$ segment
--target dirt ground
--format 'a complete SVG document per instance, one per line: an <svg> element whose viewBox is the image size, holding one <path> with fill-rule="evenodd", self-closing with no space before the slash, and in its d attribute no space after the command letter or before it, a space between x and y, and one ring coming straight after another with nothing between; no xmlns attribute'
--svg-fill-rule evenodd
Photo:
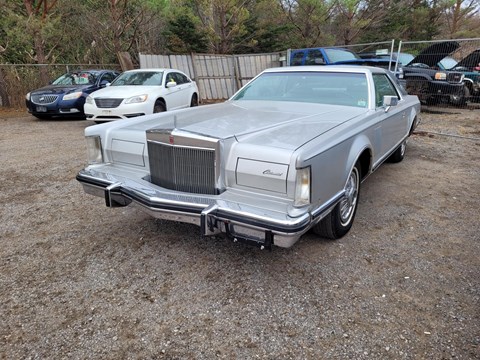
<svg viewBox="0 0 480 360"><path fill-rule="evenodd" d="M417 134L411 136L404 161L398 164L385 164L362 185L361 199L354 226L348 235L338 241L325 241L308 232L292 249L275 248L270 252L221 239L202 238L196 226L156 220L133 208L106 208L102 199L86 195L74 176L85 164L86 155L83 130L92 123L85 121L40 121L22 112L0 112L0 359L7 359L326 359L480 359L480 110L453 110L446 114L438 111L424 113Z"/></svg>

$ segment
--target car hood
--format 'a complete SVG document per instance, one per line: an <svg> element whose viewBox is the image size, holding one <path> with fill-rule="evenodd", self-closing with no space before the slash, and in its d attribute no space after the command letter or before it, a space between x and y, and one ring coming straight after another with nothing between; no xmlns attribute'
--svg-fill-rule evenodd
<svg viewBox="0 0 480 360"><path fill-rule="evenodd" d="M95 85L89 84L85 85L50 85L31 91L31 94L63 94L72 92L80 90L84 90L92 87Z"/></svg>
<svg viewBox="0 0 480 360"><path fill-rule="evenodd" d="M441 60L455 51L460 47L459 43L455 41L446 41L448 42L435 43L426 48L422 51L413 59L406 65L409 66L416 63L422 63L432 67L436 66Z"/></svg>
<svg viewBox="0 0 480 360"><path fill-rule="evenodd" d="M332 64L337 65L360 65L365 66L384 67L388 68L389 65L392 64L395 66L396 60L392 60L390 63L390 59L372 58L362 58L364 59L359 59L340 61L332 63Z"/></svg>
<svg viewBox="0 0 480 360"><path fill-rule="evenodd" d="M145 121L129 120L127 126L119 126L117 130L112 130L113 136L127 140L133 132L157 131L164 132L169 132L175 129L187 133L221 139L235 138L239 142L279 148L293 150L322 134L368 111L368 109L352 107L303 103L285 103L262 101L228 101L221 104L197 107L196 108L145 116Z"/></svg>
<svg viewBox="0 0 480 360"><path fill-rule="evenodd" d="M162 86L154 86L132 85L124 85L120 86L109 86L102 89L98 90L91 94L92 97L97 98L124 98L144 94L148 94L152 93L152 90L160 90Z"/></svg>
<svg viewBox="0 0 480 360"><path fill-rule="evenodd" d="M473 68L480 65L480 49L477 49L471 53L459 62L457 63L456 67L460 67Z"/></svg>

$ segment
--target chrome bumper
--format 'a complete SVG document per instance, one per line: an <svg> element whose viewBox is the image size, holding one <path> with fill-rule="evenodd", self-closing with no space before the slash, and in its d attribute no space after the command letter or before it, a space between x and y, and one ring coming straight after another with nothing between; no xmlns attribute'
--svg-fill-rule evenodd
<svg viewBox="0 0 480 360"><path fill-rule="evenodd" d="M104 198L107 207L120 207L130 205L138 207L145 212L156 218L191 223L199 226L202 235L208 236L223 233L235 241L240 241L250 243L267 248L273 245L281 247L290 247L307 231L327 214L339 199L335 202L317 209L312 213L306 212L296 217L291 217L286 214L287 205L283 203L284 211L271 209L278 206L278 201L269 205L268 200L262 202L262 208L253 206L212 195L185 194L164 189L156 186L143 179L134 180L120 175L115 175L87 168L79 172L76 179L83 185L85 193Z"/></svg>

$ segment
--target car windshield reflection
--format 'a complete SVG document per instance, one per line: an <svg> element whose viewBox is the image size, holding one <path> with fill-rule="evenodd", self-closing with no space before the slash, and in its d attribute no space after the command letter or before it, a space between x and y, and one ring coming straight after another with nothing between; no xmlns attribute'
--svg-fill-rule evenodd
<svg viewBox="0 0 480 360"><path fill-rule="evenodd" d="M112 82L111 86L137 85L150 86L160 86L162 83L163 72L144 71L146 72L132 72L124 73L119 76Z"/></svg>
<svg viewBox="0 0 480 360"><path fill-rule="evenodd" d="M88 85L95 84L96 80L96 75L92 73L86 72L75 72L71 73L67 73L61 76L51 83L54 85Z"/></svg>
<svg viewBox="0 0 480 360"><path fill-rule="evenodd" d="M277 73L264 73L239 92L232 100L258 100L281 101L301 102L321 104L340 105L364 108L368 106L368 89L366 75L355 73L333 73L323 72L319 73L311 72L281 72Z"/></svg>

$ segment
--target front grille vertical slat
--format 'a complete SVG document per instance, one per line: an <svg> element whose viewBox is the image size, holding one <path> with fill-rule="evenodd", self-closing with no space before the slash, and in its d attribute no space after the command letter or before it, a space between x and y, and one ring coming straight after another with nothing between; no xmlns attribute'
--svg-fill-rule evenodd
<svg viewBox="0 0 480 360"><path fill-rule="evenodd" d="M151 182L165 188L185 192L201 194L217 194L215 175L215 150L201 148L178 146L149 141L148 146L149 159L151 178Z"/></svg>

